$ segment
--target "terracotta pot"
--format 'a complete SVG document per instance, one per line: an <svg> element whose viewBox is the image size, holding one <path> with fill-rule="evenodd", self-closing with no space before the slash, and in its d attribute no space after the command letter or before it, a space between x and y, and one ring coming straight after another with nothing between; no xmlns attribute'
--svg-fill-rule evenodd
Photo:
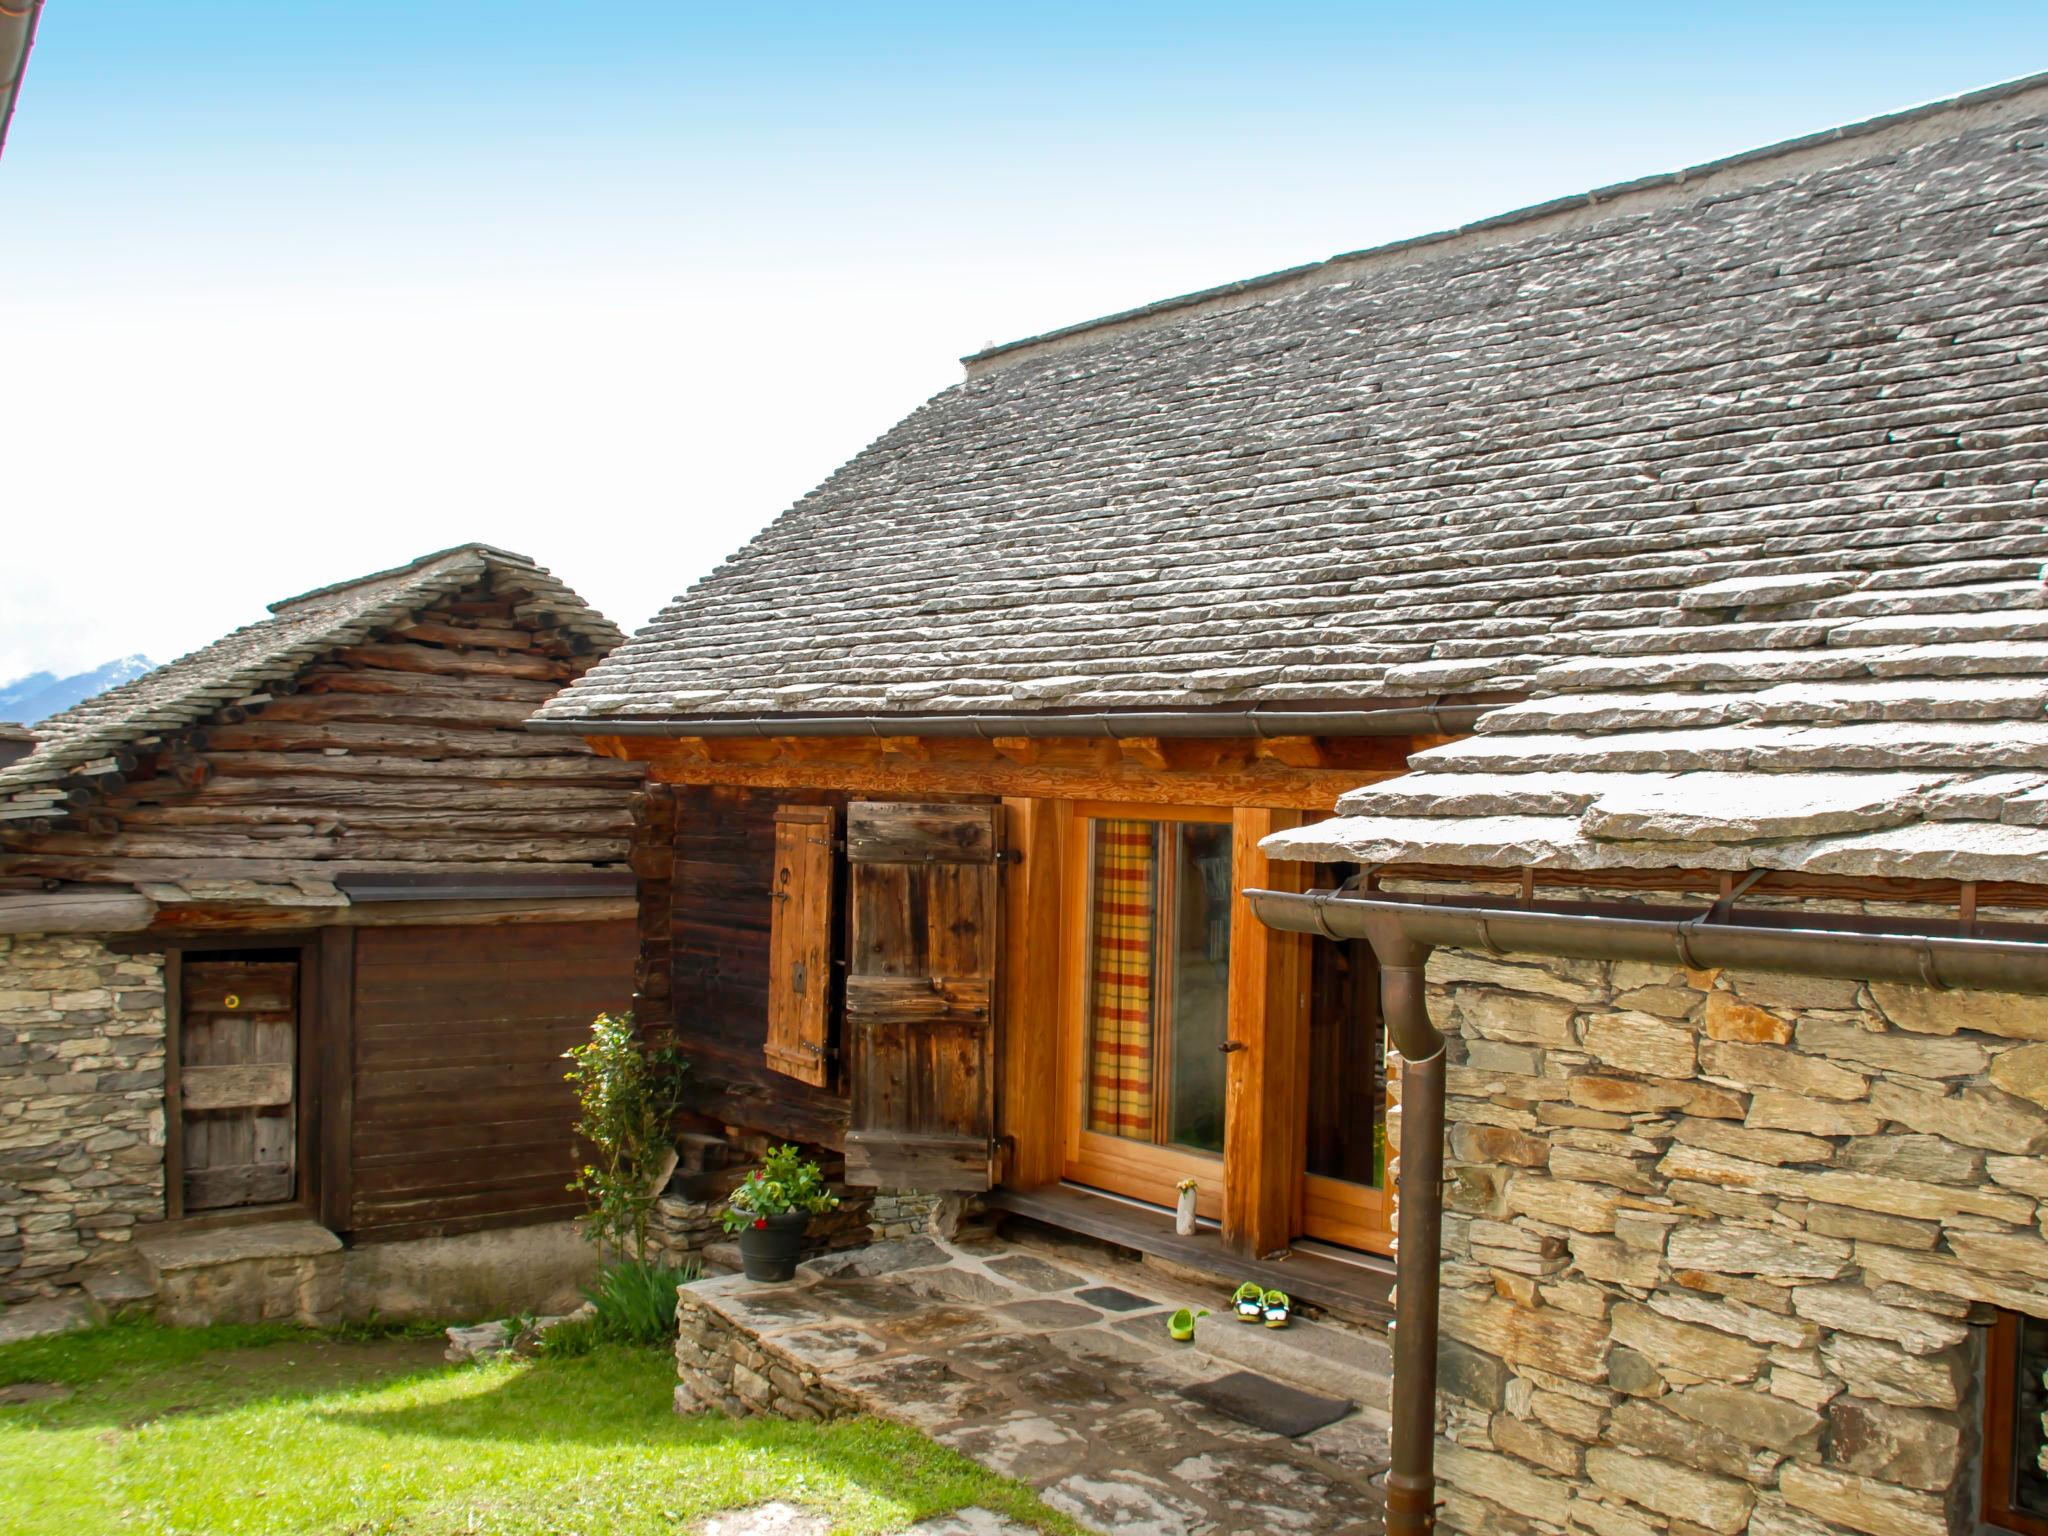
<svg viewBox="0 0 2048 1536"><path fill-rule="evenodd" d="M784 1282L792 1279L801 1255L803 1239L810 1219L808 1213L786 1213L765 1218L765 1225L750 1224L739 1231L739 1245L744 1275L753 1281Z"/></svg>

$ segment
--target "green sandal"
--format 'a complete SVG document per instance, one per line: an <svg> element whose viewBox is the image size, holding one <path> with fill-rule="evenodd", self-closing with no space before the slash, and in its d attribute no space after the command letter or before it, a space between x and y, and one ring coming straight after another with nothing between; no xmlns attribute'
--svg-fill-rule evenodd
<svg viewBox="0 0 2048 1536"><path fill-rule="evenodd" d="M1263 1317L1264 1289L1255 1282L1247 1281L1239 1287L1232 1297L1233 1312L1238 1321L1245 1323L1259 1323Z"/></svg>
<svg viewBox="0 0 2048 1536"><path fill-rule="evenodd" d="M1291 1300L1284 1292L1274 1289L1265 1291L1262 1298L1262 1309L1264 1325L1269 1328L1286 1328L1291 1320Z"/></svg>
<svg viewBox="0 0 2048 1536"><path fill-rule="evenodd" d="M1175 1311L1168 1319L1169 1336L1176 1342L1191 1342L1194 1338L1197 1319L1210 1315L1207 1309L1193 1310L1184 1307Z"/></svg>

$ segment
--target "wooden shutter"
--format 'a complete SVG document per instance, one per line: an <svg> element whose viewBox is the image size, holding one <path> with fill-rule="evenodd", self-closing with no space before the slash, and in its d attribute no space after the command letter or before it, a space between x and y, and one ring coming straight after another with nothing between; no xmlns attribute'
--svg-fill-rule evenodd
<svg viewBox="0 0 2048 1536"><path fill-rule="evenodd" d="M768 1026L764 1059L772 1070L823 1088L830 1080L828 1041L831 974L835 812L830 806L778 806L775 815L775 862L772 882Z"/></svg>
<svg viewBox="0 0 2048 1536"><path fill-rule="evenodd" d="M846 1010L852 1088L847 1158L849 1183L927 1192L984 1190L990 1187L994 1133L994 1005L999 944L998 817L997 805L854 803L847 808L852 916Z"/></svg>

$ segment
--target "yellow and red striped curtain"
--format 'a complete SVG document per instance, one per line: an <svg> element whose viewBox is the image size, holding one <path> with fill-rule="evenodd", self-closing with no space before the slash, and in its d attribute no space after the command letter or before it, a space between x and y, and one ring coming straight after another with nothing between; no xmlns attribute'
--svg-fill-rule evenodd
<svg viewBox="0 0 2048 1536"><path fill-rule="evenodd" d="M1154 1049L1155 935L1158 873L1157 826L1141 820L1103 819L1095 821L1090 966L1089 1124L1097 1133L1150 1140L1154 1133Z"/></svg>

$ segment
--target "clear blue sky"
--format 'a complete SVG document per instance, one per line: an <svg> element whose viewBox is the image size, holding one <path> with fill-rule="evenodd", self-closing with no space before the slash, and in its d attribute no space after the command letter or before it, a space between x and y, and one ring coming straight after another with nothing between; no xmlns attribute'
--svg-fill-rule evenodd
<svg viewBox="0 0 2048 1536"><path fill-rule="evenodd" d="M473 537L531 552L632 626L923 397L955 380L961 352L1158 297L1373 244L2048 69L2048 5L2036 4L1383 5L1365 4L703 5L690 2L51 0L0 170L0 368L7 384L0 676L142 650L162 659L260 614L263 601Z"/></svg>

